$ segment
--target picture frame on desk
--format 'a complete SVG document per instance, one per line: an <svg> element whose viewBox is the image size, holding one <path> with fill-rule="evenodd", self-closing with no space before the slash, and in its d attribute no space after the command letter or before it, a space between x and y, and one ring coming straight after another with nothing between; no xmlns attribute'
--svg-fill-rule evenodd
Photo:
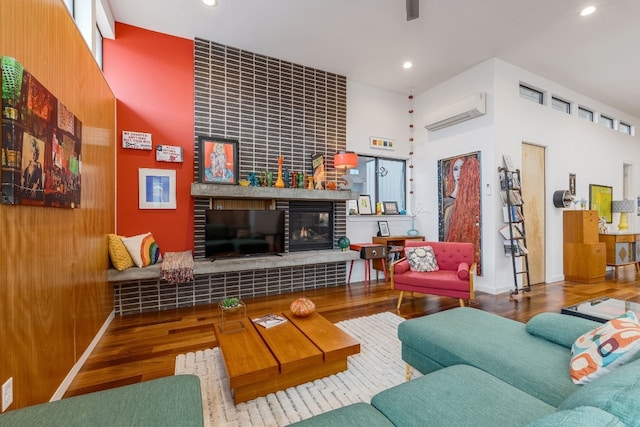
<svg viewBox="0 0 640 427"><path fill-rule="evenodd" d="M390 232L388 222L386 221L378 221L378 230L379 228L378 236L385 237L386 237L390 236Z"/></svg>

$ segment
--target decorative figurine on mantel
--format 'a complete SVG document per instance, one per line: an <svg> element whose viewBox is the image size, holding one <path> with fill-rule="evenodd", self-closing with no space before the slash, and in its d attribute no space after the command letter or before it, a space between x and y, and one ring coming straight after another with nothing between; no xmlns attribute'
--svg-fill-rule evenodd
<svg viewBox="0 0 640 427"><path fill-rule="evenodd" d="M283 171L284 181L284 186L285 188L289 188L290 186L291 175L289 169L285 166Z"/></svg>
<svg viewBox="0 0 640 427"><path fill-rule="evenodd" d="M292 179L290 187L293 188L297 188L298 184L298 172L294 171L292 171L291 175Z"/></svg>
<svg viewBox="0 0 640 427"><path fill-rule="evenodd" d="M279 188L284 188L285 184L282 175L283 170L282 169L283 162L284 158L283 156L279 156L278 159L278 172L276 181L274 185L274 187Z"/></svg>

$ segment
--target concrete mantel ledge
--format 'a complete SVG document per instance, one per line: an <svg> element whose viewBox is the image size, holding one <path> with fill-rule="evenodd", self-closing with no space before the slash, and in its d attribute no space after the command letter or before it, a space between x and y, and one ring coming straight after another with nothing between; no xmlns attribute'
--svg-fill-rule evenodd
<svg viewBox="0 0 640 427"><path fill-rule="evenodd" d="M287 253L279 255L272 255L212 260L208 259L194 261L194 275L199 275L234 272L251 270L270 269L295 266L343 262L360 259L359 252L350 250L344 251L338 250L322 250ZM161 271L161 263L147 267L141 268L134 267L123 271L112 269L108 270L108 282L114 282L153 279L159 278Z"/></svg>
<svg viewBox="0 0 640 427"><path fill-rule="evenodd" d="M287 188L259 187L233 185L213 184L191 183L191 195L195 198L239 198L262 199L299 200L338 201L356 200L358 197L358 192L335 190L311 190Z"/></svg>

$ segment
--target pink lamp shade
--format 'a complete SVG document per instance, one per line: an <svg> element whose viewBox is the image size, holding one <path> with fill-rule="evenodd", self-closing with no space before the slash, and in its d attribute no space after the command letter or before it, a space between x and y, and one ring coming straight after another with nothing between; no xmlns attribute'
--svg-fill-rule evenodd
<svg viewBox="0 0 640 427"><path fill-rule="evenodd" d="M358 155L351 151L338 151L334 156L334 167L337 169L347 169L356 168L358 165Z"/></svg>

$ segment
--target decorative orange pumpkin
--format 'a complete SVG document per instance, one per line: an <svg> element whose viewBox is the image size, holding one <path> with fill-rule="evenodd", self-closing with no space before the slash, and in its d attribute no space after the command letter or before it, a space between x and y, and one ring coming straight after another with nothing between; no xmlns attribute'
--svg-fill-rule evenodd
<svg viewBox="0 0 640 427"><path fill-rule="evenodd" d="M293 314L298 317L306 317L315 311L315 305L312 301L308 299L303 297L304 298L299 298L292 302L290 306L290 309Z"/></svg>

